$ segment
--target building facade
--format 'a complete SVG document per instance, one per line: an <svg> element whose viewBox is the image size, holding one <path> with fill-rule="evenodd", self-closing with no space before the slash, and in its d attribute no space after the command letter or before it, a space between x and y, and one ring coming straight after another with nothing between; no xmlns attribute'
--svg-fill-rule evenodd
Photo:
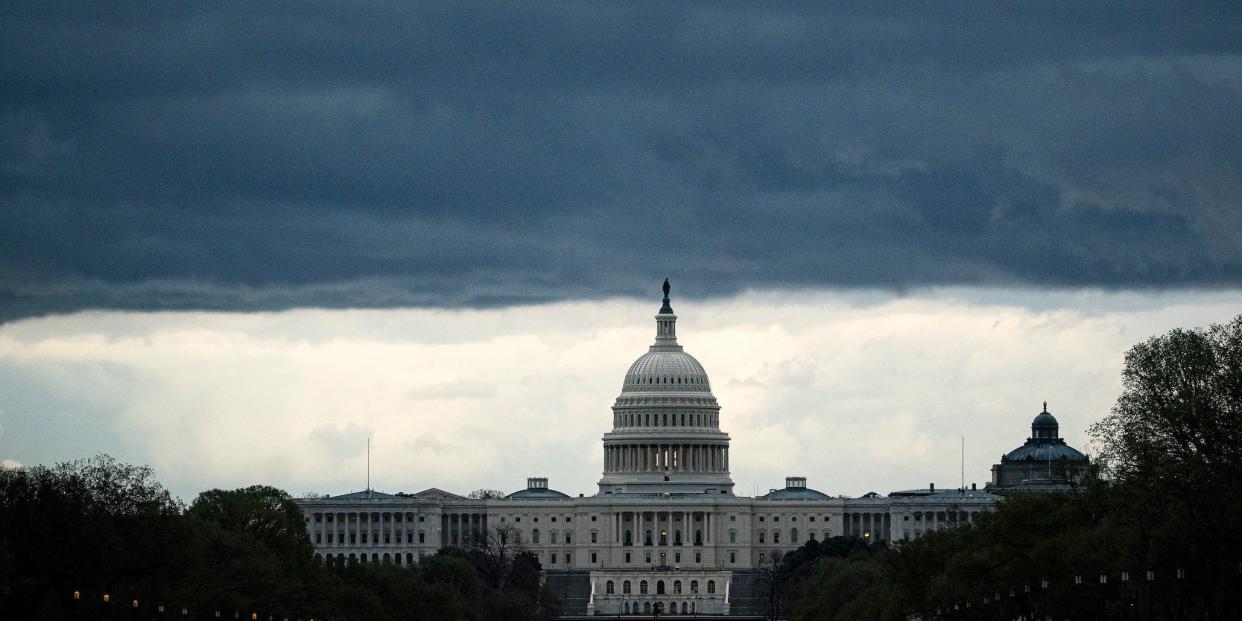
<svg viewBox="0 0 1242 621"><path fill-rule="evenodd" d="M522 547L538 556L549 584L559 591L566 615L662 614L667 615L753 615L761 612L755 593L755 571L773 558L814 540L847 535L878 543L914 539L927 532L968 523L1024 479L1009 476L1004 463L987 489L916 489L858 498L833 497L810 488L806 477L787 477L784 487L756 497L736 496L729 468L729 436L721 427L720 410L705 369L679 343L666 280L663 303L656 317L656 341L629 367L612 408L612 427L603 435L604 461L596 495L573 497L551 489L546 478L528 478L526 488L502 498L470 499L434 488L411 494L386 494L374 490L298 500L318 556L329 562L374 562L412 565L443 548L482 545L500 526L519 537Z"/></svg>

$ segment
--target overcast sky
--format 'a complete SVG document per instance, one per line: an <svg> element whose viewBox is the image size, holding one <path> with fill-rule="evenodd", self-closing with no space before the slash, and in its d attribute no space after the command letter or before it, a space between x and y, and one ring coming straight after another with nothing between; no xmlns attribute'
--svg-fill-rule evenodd
<svg viewBox="0 0 1242 621"><path fill-rule="evenodd" d="M598 443L624 369L647 343L653 294L667 275L695 330L691 343L712 375L738 449L739 480L763 488L788 471L804 471L833 494L919 484L957 471L941 463L945 437L979 435L978 480L992 457L1020 440L1041 399L1065 404L1067 437L1074 438L1115 399L1120 357L1128 345L1167 328L1225 321L1242 306L1242 6L1235 2L893 3L861 9L851 3L566 3L128 4L85 2L0 5L0 323L0 457L29 463L108 451L156 464L180 492L260 478L330 492L356 486L358 438L371 431L391 485L515 486L495 477L543 470L572 491L589 491ZM955 358L889 375L880 370L949 350ZM871 447L856 424L892 435L895 454ZM800 467L760 461L793 442ZM1068 342L1053 361L1041 336L1049 325ZM763 334L776 337L779 352L754 353Z"/></svg>

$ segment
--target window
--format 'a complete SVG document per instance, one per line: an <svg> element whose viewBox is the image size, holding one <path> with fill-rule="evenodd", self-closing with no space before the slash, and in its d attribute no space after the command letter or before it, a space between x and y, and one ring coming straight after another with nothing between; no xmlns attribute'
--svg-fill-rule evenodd
<svg viewBox="0 0 1242 621"><path fill-rule="evenodd" d="M814 530L812 530L808 532L808 540L813 541L817 540L816 539L816 534Z"/></svg>
<svg viewBox="0 0 1242 621"><path fill-rule="evenodd" d="M592 531L590 534L590 542L593 543L597 543L597 535L598 535L597 531Z"/></svg>
<svg viewBox="0 0 1242 621"><path fill-rule="evenodd" d="M593 515L591 517L591 521L593 522L597 521L597 516Z"/></svg>
<svg viewBox="0 0 1242 621"><path fill-rule="evenodd" d="M521 521L521 516L517 516L514 521L518 523L522 522Z"/></svg>
<svg viewBox="0 0 1242 621"><path fill-rule="evenodd" d="M761 543L765 543L765 532L763 531L759 531L759 535L758 542Z"/></svg>
<svg viewBox="0 0 1242 621"><path fill-rule="evenodd" d="M729 554L729 562L732 564L736 563L736 551L730 551Z"/></svg>
<svg viewBox="0 0 1242 621"><path fill-rule="evenodd" d="M681 594L682 590L682 584L680 580L675 580L673 583L673 594Z"/></svg>
<svg viewBox="0 0 1242 621"><path fill-rule="evenodd" d="M649 565L652 561L652 555L650 551L645 552L645 562Z"/></svg>
<svg viewBox="0 0 1242 621"><path fill-rule="evenodd" d="M594 564L598 562L597 559L597 553L595 552L591 552L591 563Z"/></svg>
<svg viewBox="0 0 1242 621"><path fill-rule="evenodd" d="M558 541L558 532L554 530L550 532L550 542L555 545Z"/></svg>
<svg viewBox="0 0 1242 621"><path fill-rule="evenodd" d="M729 542L732 543L736 543L737 537L737 531L733 529L732 528L729 532Z"/></svg>
<svg viewBox="0 0 1242 621"><path fill-rule="evenodd" d="M792 544L797 544L799 541L799 534L797 528L791 529L790 542Z"/></svg>
<svg viewBox="0 0 1242 621"><path fill-rule="evenodd" d="M814 522L815 520L815 516L810 516L809 519L810 522Z"/></svg>
<svg viewBox="0 0 1242 621"><path fill-rule="evenodd" d="M648 583L645 579L639 582L639 590L640 594L644 594L648 593Z"/></svg>
<svg viewBox="0 0 1242 621"><path fill-rule="evenodd" d="M362 533L361 534L361 539L362 543L367 543L368 537L368 533L364 532Z"/></svg>
<svg viewBox="0 0 1242 621"><path fill-rule="evenodd" d="M418 541L420 544L425 543L425 533L421 530L418 535Z"/></svg>
<svg viewBox="0 0 1242 621"><path fill-rule="evenodd" d="M565 553L564 557L564 561L566 565L572 564L572 554L570 553Z"/></svg>
<svg viewBox="0 0 1242 621"><path fill-rule="evenodd" d="M773 534L773 543L775 544L779 544L780 542L780 531L774 531Z"/></svg>
<svg viewBox="0 0 1242 621"><path fill-rule="evenodd" d="M631 555L630 551L625 553L624 562L627 563L631 563Z"/></svg>
<svg viewBox="0 0 1242 621"><path fill-rule="evenodd" d="M779 522L780 520L780 516L774 516L773 519L774 522Z"/></svg>
<svg viewBox="0 0 1242 621"><path fill-rule="evenodd" d="M665 594L665 584L663 580L658 580L656 583L656 594L662 595Z"/></svg>
<svg viewBox="0 0 1242 621"><path fill-rule="evenodd" d="M695 554L695 563L701 563L701 552L696 551Z"/></svg>
<svg viewBox="0 0 1242 621"><path fill-rule="evenodd" d="M679 552L675 553L675 557L674 562L679 564L681 561L681 554L682 553Z"/></svg>
<svg viewBox="0 0 1242 621"><path fill-rule="evenodd" d="M567 544L571 544L572 542L571 531L566 531L564 534L564 543Z"/></svg>
<svg viewBox="0 0 1242 621"><path fill-rule="evenodd" d="M315 537L315 543L317 544L322 543L322 535L318 533L317 533Z"/></svg>
<svg viewBox="0 0 1242 621"><path fill-rule="evenodd" d="M615 594L615 586L613 580L606 581L606 594Z"/></svg>
<svg viewBox="0 0 1242 621"><path fill-rule="evenodd" d="M622 586L623 590L623 594L631 594L632 590L631 581L625 580Z"/></svg>
<svg viewBox="0 0 1242 621"><path fill-rule="evenodd" d="M707 580L707 594L715 594L715 584L714 580Z"/></svg>
<svg viewBox="0 0 1242 621"><path fill-rule="evenodd" d="M691 580L690 583L690 592L693 593L698 593L698 581L696 580Z"/></svg>
<svg viewBox="0 0 1242 621"><path fill-rule="evenodd" d="M532 543L536 544L540 544L540 532L538 528L532 530Z"/></svg>
<svg viewBox="0 0 1242 621"><path fill-rule="evenodd" d="M652 534L652 530L646 530L644 538L644 545L649 546L653 545Z"/></svg>
<svg viewBox="0 0 1242 621"><path fill-rule="evenodd" d="M556 564L557 560L557 554L555 553L551 553L550 556L550 564Z"/></svg>
<svg viewBox="0 0 1242 621"><path fill-rule="evenodd" d="M556 516L552 516L551 519L552 522L556 522L557 521L557 517Z"/></svg>
<svg viewBox="0 0 1242 621"><path fill-rule="evenodd" d="M392 542L390 541L391 537L389 533L385 533L384 536L384 542L385 544L389 544Z"/></svg>

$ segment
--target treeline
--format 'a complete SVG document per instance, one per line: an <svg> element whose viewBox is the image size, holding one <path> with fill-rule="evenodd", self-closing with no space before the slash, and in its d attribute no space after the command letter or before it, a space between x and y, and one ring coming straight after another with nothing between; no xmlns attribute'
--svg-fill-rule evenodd
<svg viewBox="0 0 1242 621"><path fill-rule="evenodd" d="M1098 453L1093 475L1068 494L1026 494L1012 496L970 526L938 532L890 548L837 541L811 543L767 569L773 576L770 611L797 619L847 620L950 619L1239 619L1242 612L1242 318L1227 324L1192 330L1176 330L1133 347L1126 355L1121 395L1109 415L1090 429Z"/></svg>
<svg viewBox="0 0 1242 621"><path fill-rule="evenodd" d="M0 618L13 619L357 619L544 619L556 613L556 601L540 589L538 558L518 552L498 559L481 551L444 550L409 569L374 563L329 568L316 561L300 512L287 493L264 485L231 491L207 490L186 507L158 483L149 468L120 463L104 456L53 466L0 470Z"/></svg>

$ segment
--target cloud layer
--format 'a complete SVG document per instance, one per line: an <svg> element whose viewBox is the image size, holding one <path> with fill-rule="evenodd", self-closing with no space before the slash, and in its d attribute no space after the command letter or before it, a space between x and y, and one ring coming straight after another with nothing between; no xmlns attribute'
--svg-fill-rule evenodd
<svg viewBox="0 0 1242 621"><path fill-rule="evenodd" d="M202 489L269 483L297 492L341 493L365 486L367 434L373 437L371 480L382 491L416 491L432 485L460 493L483 487L515 491L530 476L549 476L553 487L572 494L595 492L602 465L601 443L625 371L653 339L657 304L612 300L477 310L293 311L277 313L85 313L19 321L0 326L0 462L51 463L105 451L128 461L152 464L171 489L188 499ZM1107 412L1120 390L1121 357L1128 346L1171 328L1225 321L1238 312L1238 291L1209 295L1055 294L968 290L905 297L764 292L700 303L674 300L681 343L705 365L722 408L721 425L733 438L731 462L739 494L781 485L786 475L806 475L816 489L838 495L958 483L960 438L966 436L966 482L987 482L991 463L1024 440L1041 401L1048 400L1070 444L1089 451L1085 429Z"/></svg>
<svg viewBox="0 0 1242 621"><path fill-rule="evenodd" d="M760 5L440 5L377 2L358 5L219 4L211 7L14 4L0 12L0 320L81 308L258 310L294 307L491 306L645 293L656 275L672 275L684 294L724 296L749 288L874 287L899 290L930 285L1152 288L1237 286L1242 276L1242 9L1234 2L1196 4L1068 3L911 4L874 9L825 2L795 8Z"/></svg>

